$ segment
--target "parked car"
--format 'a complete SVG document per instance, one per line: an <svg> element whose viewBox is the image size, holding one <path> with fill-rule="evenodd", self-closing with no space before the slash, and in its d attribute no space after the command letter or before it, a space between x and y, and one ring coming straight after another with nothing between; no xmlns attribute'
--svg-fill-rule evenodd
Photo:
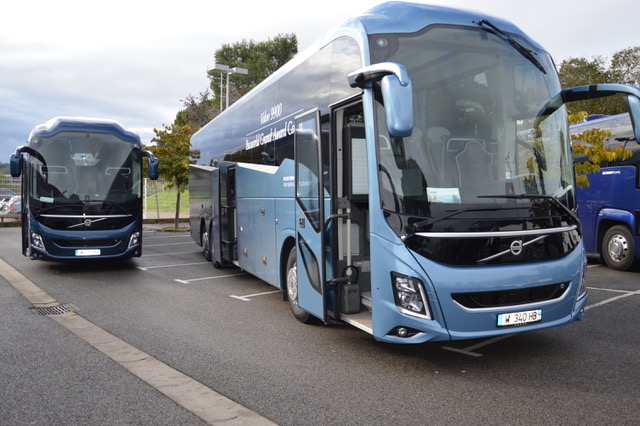
<svg viewBox="0 0 640 426"><path fill-rule="evenodd" d="M5 202L9 200L11 198L17 195L12 189L8 188L0 188L0 201L4 201Z"/></svg>
<svg viewBox="0 0 640 426"><path fill-rule="evenodd" d="M17 214L21 213L22 205L22 197L18 195L15 196L8 200L10 201L4 203L8 206L8 214Z"/></svg>

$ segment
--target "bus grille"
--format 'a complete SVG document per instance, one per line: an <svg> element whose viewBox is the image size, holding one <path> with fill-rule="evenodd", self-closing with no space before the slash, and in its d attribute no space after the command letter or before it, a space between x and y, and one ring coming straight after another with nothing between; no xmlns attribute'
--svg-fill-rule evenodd
<svg viewBox="0 0 640 426"><path fill-rule="evenodd" d="M535 287L523 289L488 292L466 293L456 293L452 294L452 298L458 303L463 306L470 309L489 308L526 304L558 299L564 294L569 287L569 283L562 283Z"/></svg>
<svg viewBox="0 0 640 426"><path fill-rule="evenodd" d="M106 247L115 246L121 241L118 239L103 239L101 240L57 240L53 242L60 247L70 248L83 247Z"/></svg>

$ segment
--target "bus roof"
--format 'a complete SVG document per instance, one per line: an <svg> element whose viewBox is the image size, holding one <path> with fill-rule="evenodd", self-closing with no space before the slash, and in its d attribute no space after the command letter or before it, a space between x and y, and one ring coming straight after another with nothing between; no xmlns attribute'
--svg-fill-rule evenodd
<svg viewBox="0 0 640 426"><path fill-rule="evenodd" d="M79 132L104 133L113 134L125 141L140 145L141 141L140 137L134 132L126 128L121 124L114 120L92 118L70 117L55 117L50 120L42 124L35 126L29 137L29 142L38 137L49 137L64 131Z"/></svg>
<svg viewBox="0 0 640 426"><path fill-rule="evenodd" d="M299 53L292 59L265 79L239 100L245 102L262 89L286 74L331 42L342 36L349 36L355 39L363 50L365 57L363 66L370 65L367 46L368 42L367 37L372 34L395 33L414 33L430 25L438 24L476 26L479 20L488 19L506 32L519 35L524 38L537 49L544 50L540 45L530 38L512 22L479 11L442 6L398 1L391 1L377 5L358 16L347 19L332 29L305 50ZM211 121L228 114L228 109L233 109L238 101L220 114Z"/></svg>

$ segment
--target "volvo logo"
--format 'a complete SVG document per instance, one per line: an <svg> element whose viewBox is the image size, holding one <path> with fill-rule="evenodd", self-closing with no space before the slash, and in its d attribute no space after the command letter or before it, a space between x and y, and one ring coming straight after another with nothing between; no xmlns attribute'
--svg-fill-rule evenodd
<svg viewBox="0 0 640 426"><path fill-rule="evenodd" d="M512 255L517 256L521 254L523 250L523 244L522 240L515 240L511 243L510 248L510 252L511 250Z"/></svg>
<svg viewBox="0 0 640 426"><path fill-rule="evenodd" d="M84 220L84 224L86 227L90 227L92 224L92 220L90 219L86 219Z"/></svg>

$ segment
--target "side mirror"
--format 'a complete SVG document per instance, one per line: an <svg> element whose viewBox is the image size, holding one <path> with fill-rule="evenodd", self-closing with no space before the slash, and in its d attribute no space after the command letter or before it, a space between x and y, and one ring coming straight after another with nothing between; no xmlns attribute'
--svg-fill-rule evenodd
<svg viewBox="0 0 640 426"><path fill-rule="evenodd" d="M22 173L22 158L23 146L17 148L16 152L10 156L10 173L12 177L20 177Z"/></svg>
<svg viewBox="0 0 640 426"><path fill-rule="evenodd" d="M411 135L413 130L413 97L412 86L410 80L407 85L402 85L396 75L388 75L382 78L381 84L385 107L387 124L390 135L396 137L406 137Z"/></svg>
<svg viewBox="0 0 640 426"><path fill-rule="evenodd" d="M560 94L561 103L557 96L549 102L546 108L551 110L556 109L563 103L577 101L621 94L626 95L626 102L629 109L629 113L636 141L640 141L640 89L634 86L619 84L593 84L595 85L581 86L563 90Z"/></svg>
<svg viewBox="0 0 640 426"><path fill-rule="evenodd" d="M148 163L148 170L149 178L152 180L156 180L158 179L159 171L159 162L157 158L149 151L144 151L144 156L148 157L149 158Z"/></svg>
<svg viewBox="0 0 640 426"><path fill-rule="evenodd" d="M626 98L626 102L629 110L629 114L633 129L635 138L637 144L640 144L640 98L629 94Z"/></svg>
<svg viewBox="0 0 640 426"><path fill-rule="evenodd" d="M398 63L384 62L369 66L353 72L348 75L348 81L351 87L358 87L362 88L367 87L372 83L376 81L381 81L382 92L385 105L387 124L390 135L396 137L405 137L411 135L413 128L413 96L411 80L404 66Z"/></svg>

